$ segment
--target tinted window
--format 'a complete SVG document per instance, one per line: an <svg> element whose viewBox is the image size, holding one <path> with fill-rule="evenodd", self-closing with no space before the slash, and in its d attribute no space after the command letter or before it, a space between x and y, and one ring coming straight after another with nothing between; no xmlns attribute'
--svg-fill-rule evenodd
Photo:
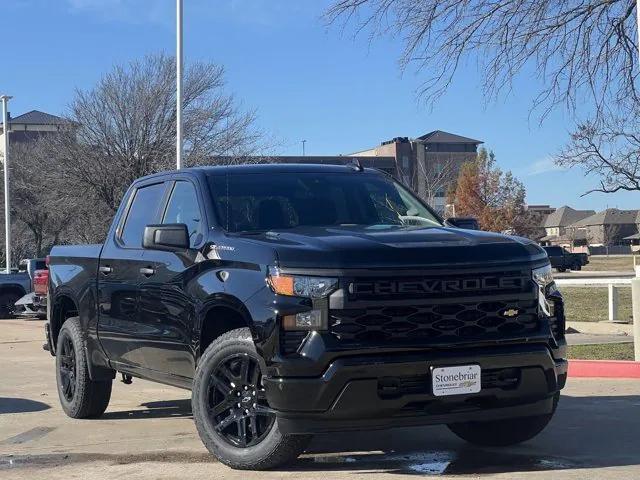
<svg viewBox="0 0 640 480"><path fill-rule="evenodd" d="M562 251L561 247L545 247L545 251L546 250L548 255L551 256L560 256L562 255Z"/></svg>
<svg viewBox="0 0 640 480"><path fill-rule="evenodd" d="M126 219L124 227L120 238L126 246L135 247L142 247L142 240L145 226L154 223L158 206L161 201L164 190L164 183L159 183L137 189Z"/></svg>
<svg viewBox="0 0 640 480"><path fill-rule="evenodd" d="M440 226L439 220L403 187L382 174L352 173L275 173L271 174L235 174L227 176L211 176L218 214L224 228L232 232L246 232L285 229L314 226L359 226L383 228L387 226Z"/></svg>
<svg viewBox="0 0 640 480"><path fill-rule="evenodd" d="M200 242L202 230L201 225L202 221L195 187L189 182L183 181L179 181L174 186L162 223L182 223L187 225L192 246Z"/></svg>

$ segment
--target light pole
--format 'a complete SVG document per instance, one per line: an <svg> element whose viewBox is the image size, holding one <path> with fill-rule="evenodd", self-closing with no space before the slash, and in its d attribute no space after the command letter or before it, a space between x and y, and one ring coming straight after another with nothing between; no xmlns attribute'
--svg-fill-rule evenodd
<svg viewBox="0 0 640 480"><path fill-rule="evenodd" d="M2 101L4 144L4 197L5 219L5 240L6 262L6 272L7 274L11 272L11 256L10 203L9 180L9 134L8 111L8 101L13 97L6 95L2 95L0 98Z"/></svg>
<svg viewBox="0 0 640 480"><path fill-rule="evenodd" d="M305 154L305 146L307 141L306 140L302 140L302 155L304 158ZM640 1L640 0L637 0L639 1Z"/></svg>
<svg viewBox="0 0 640 480"><path fill-rule="evenodd" d="M183 0L176 0L176 29L177 33L176 44L176 169L182 169L182 155L183 151L182 138L183 121L182 120L182 99L183 53Z"/></svg>

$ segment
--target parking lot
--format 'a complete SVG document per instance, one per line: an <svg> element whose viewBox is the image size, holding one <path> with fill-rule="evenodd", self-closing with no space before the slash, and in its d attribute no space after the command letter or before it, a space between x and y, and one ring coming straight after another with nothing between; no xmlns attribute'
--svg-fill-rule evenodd
<svg viewBox="0 0 640 480"><path fill-rule="evenodd" d="M110 407L100 420L72 420L64 415L58 403L52 357L42 350L42 321L0 320L0 364L2 368L0 387L0 477L4 479L57 478L159 478L222 479L279 478L325 479L330 478L393 478L404 475L438 475L444 478L469 478L638 479L640 473L640 381L570 379L555 418L548 429L531 442L508 449L479 449L465 444L442 427L403 429L386 432L345 433L317 437L306 454L286 469L272 472L237 472L217 463L202 446L191 418L189 392L136 379L128 386L116 381Z"/></svg>

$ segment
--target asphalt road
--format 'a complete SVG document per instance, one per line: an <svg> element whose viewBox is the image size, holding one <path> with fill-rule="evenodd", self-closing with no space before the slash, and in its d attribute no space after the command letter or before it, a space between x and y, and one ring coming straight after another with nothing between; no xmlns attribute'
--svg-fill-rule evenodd
<svg viewBox="0 0 640 480"><path fill-rule="evenodd" d="M502 449L480 449L465 444L442 427L433 427L317 436L306 454L290 467L275 472L237 472L217 463L201 445L191 418L189 392L134 379L133 385L115 384L111 405L100 420L73 420L65 416L59 407L54 379L53 358L42 350L42 322L0 321L0 479L65 478L126 479L277 479L298 478L307 480L340 478L387 479L416 475L461 479L580 479L589 478L622 480L640 478L640 381L570 379L553 422L539 437L523 445Z"/></svg>

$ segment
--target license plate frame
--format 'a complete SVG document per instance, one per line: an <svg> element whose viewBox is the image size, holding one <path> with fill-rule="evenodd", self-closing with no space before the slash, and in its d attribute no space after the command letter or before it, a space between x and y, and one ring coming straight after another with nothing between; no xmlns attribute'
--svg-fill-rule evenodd
<svg viewBox="0 0 640 480"><path fill-rule="evenodd" d="M478 393L482 390L481 379L482 370L479 364L470 364L468 365L457 365L449 366L431 367L431 372L432 394L437 397L441 397L474 394Z"/></svg>

